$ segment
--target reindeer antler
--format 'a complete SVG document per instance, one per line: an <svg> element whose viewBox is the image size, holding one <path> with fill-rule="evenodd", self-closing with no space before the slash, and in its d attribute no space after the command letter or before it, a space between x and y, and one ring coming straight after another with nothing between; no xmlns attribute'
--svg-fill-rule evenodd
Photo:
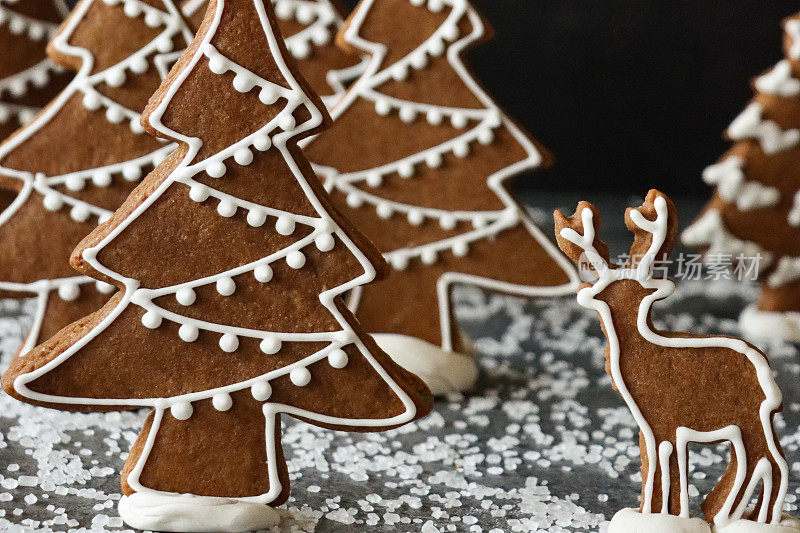
<svg viewBox="0 0 800 533"><path fill-rule="evenodd" d="M575 213L570 217L566 217L558 210L554 211L555 231L558 245L563 252L580 267L584 258L588 260L592 269L599 275L605 270L609 268L609 251L607 245L596 237L596 231L600 226L600 213L593 205L582 200L576 208Z"/></svg>
<svg viewBox="0 0 800 533"><path fill-rule="evenodd" d="M675 206L667 196L652 188L648 193L644 202L639 208L627 208L625 215L625 223L628 229L634 233L634 241L630 249L630 256L626 268L637 268L648 273L654 262L659 259L665 259L669 256L678 233L678 224Z"/></svg>

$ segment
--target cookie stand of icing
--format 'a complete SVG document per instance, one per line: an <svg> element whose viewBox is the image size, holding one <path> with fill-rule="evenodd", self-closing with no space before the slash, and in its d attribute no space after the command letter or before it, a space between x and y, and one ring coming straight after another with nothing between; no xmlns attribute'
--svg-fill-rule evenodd
<svg viewBox="0 0 800 533"><path fill-rule="evenodd" d="M0 140L5 138L18 128L33 119L40 109L45 104L61 90L67 82L68 76L62 69L47 58L45 50L47 42L55 33L60 22L66 17L68 10L63 0L0 0L0 48L6 56L0 66ZM0 199L0 210L4 207ZM0 191L0 198L5 192Z"/></svg>
<svg viewBox="0 0 800 533"><path fill-rule="evenodd" d="M69 255L78 242L118 207L143 176L175 149L175 145L148 136L140 123L140 113L166 73L163 59L186 47L192 37L172 0L81 0L51 43L51 55L60 66L78 71L72 81L37 117L0 146L0 185L16 192L13 203L0 214L0 239L5 253L0 254L0 297L37 298L38 307L31 331L19 352L23 353L70 323L100 308L116 289L110 284L79 275L69 266Z"/></svg>
<svg viewBox="0 0 800 533"><path fill-rule="evenodd" d="M308 156L338 206L378 246L393 270L386 282L354 291L348 305L386 351L426 380L436 393L469 389L478 373L475 358L459 333L452 314L451 293L454 284L471 284L493 291L527 297L547 297L569 294L578 284L576 272L516 202L505 187L508 178L546 163L547 154L505 115L468 72L460 57L465 49L490 33L483 20L466 0L362 0L339 36L354 48L364 51L370 58L366 70L331 113L337 127L317 137L305 147ZM404 350L419 356L413 361L401 356Z"/></svg>
<svg viewBox="0 0 800 533"><path fill-rule="evenodd" d="M800 342L800 192L800 175L794 170L800 163L800 15L784 21L784 58L754 81L755 97L729 126L726 134L734 143L731 149L716 163L703 171L703 179L715 188L714 194L701 215L681 236L685 244L701 248L705 253L705 260L710 264L735 261L740 254L751 259L759 255L760 261L750 261L750 265L758 267L761 292L758 302L740 316L740 327L748 338L779 339Z"/></svg>
<svg viewBox="0 0 800 533"><path fill-rule="evenodd" d="M362 74L367 60L337 46L335 42L336 33L343 24L343 20L337 4L330 0L272 0L279 26L288 50L298 65L301 72L312 88L321 98L329 110L343 97L348 85ZM182 7L184 14L188 17L195 27L199 27L206 9L208 0L186 0Z"/></svg>
<svg viewBox="0 0 800 533"><path fill-rule="evenodd" d="M177 143L178 149L149 174L108 222L97 227L77 248L71 260L82 273L114 284L120 290L101 310L65 328L50 340L15 360L3 379L3 388L19 400L63 409L107 410L141 406L153 408L122 472L121 516L129 526L166 531L246 531L275 523L276 513L271 507L287 501L290 481L280 444L280 415L288 415L334 430L378 431L400 426L430 412L433 397L420 379L394 364L359 326L341 298L347 291L374 280L385 267L379 253L330 206L326 193L297 146L298 140L322 130L329 120L321 101L298 75L277 32L271 5L260 0L211 0L202 30L149 102L142 119L150 131Z"/></svg>
<svg viewBox="0 0 800 533"><path fill-rule="evenodd" d="M697 336L690 333L659 331L652 325L651 305L672 295L675 285L667 279L653 277L655 262L667 258L677 234L677 218L673 204L660 192L651 190L640 208L628 208L624 220L634 236L628 263L620 267L610 264L608 247L596 237L600 215L592 205L581 201L571 218L555 211L556 236L560 247L577 265L587 265L597 281L585 284L578 292L578 303L599 314L608 341L605 352L608 372L639 426L642 463L642 502L639 510L627 509L615 514L608 531L615 533L684 531L688 532L735 531L787 533L800 531L798 523L782 514L788 483L789 468L775 434L774 415L781 407L781 394L765 356L750 344L732 337ZM731 445L731 461L723 476L701 505L707 522L690 517L688 444L708 445L725 441ZM752 497L761 494L757 508L747 509Z"/></svg>

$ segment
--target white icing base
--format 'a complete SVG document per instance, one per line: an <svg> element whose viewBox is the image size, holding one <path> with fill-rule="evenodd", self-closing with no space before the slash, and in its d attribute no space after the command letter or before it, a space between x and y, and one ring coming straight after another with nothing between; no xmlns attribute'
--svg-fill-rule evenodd
<svg viewBox="0 0 800 533"><path fill-rule="evenodd" d="M779 524L766 524L743 519L734 521L725 526L712 528L714 533L796 533L800 532L800 522L793 518L784 514Z"/></svg>
<svg viewBox="0 0 800 533"><path fill-rule="evenodd" d="M638 509L625 508L617 512L612 519L608 529L608 533L711 533L712 529L706 521L700 518L684 518L673 515L657 513L641 514Z"/></svg>
<svg viewBox="0 0 800 533"><path fill-rule="evenodd" d="M749 306L742 313L739 320L740 328L745 336L753 339L778 340L792 342L800 342L800 312L775 312L758 310L755 306Z"/></svg>
<svg viewBox="0 0 800 533"><path fill-rule="evenodd" d="M428 386L434 395L442 395L452 392L462 392L470 389L474 384L479 374L474 355L442 350L442 348L424 340L412 336L397 334L372 334L379 347L383 350L397 363L404 368L420 377Z"/></svg>
<svg viewBox="0 0 800 533"><path fill-rule="evenodd" d="M127 525L137 529L170 532L225 532L232 533L250 531L271 527L279 523L280 519L279 511L267 505L221 498L184 494L136 493L130 496L122 496L118 506L120 516Z"/></svg>

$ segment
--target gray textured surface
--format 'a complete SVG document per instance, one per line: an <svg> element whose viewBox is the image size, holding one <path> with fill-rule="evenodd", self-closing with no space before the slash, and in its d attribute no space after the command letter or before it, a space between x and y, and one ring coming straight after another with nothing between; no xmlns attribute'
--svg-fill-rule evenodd
<svg viewBox="0 0 800 533"><path fill-rule="evenodd" d="M344 531L349 529L377 531L567 531L598 530L617 508L637 505L639 459L632 419L603 372L602 340L597 320L576 305L573 298L530 302L463 289L458 292L460 322L473 336L481 353L482 376L474 393L437 401L434 413L424 420L389 433L364 435L326 431L301 423L289 423L283 439L292 479L292 499L284 508L280 531ZM70 414L28 406L1 395L0 410L0 529L66 529L121 530L115 507L119 494L118 471L143 419L144 413ZM735 315L754 291L743 285L686 283L656 317L662 326L699 331L736 332ZM783 439L790 461L798 461L798 352L793 346L777 345L767 350L783 386L788 424ZM30 306L7 301L0 303L0 349L5 366L29 320ZM703 493L722 468L725 453L715 450L692 454L697 465L691 483ZM793 509L798 489L796 466L790 488L789 509Z"/></svg>

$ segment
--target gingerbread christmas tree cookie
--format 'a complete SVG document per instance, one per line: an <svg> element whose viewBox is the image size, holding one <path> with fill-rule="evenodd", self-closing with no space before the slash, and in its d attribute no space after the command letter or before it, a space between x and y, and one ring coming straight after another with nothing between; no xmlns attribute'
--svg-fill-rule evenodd
<svg viewBox="0 0 800 533"><path fill-rule="evenodd" d="M63 0L1 0L0 5L0 78L0 140L5 138L18 128L31 120L41 108L62 89L70 76L47 57L45 51L48 40L53 36L62 20L66 17L68 10Z"/></svg>
<svg viewBox="0 0 800 533"><path fill-rule="evenodd" d="M132 527L165 531L247 531L273 525L277 516L272 508L288 498L289 479L280 444L280 416L289 415L330 429L376 431L401 425L429 413L433 398L421 380L392 362L358 324L341 299L342 294L374 279L386 269L380 254L334 209L296 142L323 129L330 120L321 101L298 74L279 35L270 3L259 0L212 0L197 36L147 105L142 121L153 134L177 143L178 148L146 177L115 214L79 244L71 263L85 274L120 289L101 310L68 326L51 339L15 360L3 378L4 389L22 401L64 409L104 410L143 406L153 409L128 458L122 476L121 516Z"/></svg>
<svg viewBox="0 0 800 533"><path fill-rule="evenodd" d="M757 304L744 312L739 322L747 336L777 338L800 342L800 14L784 22L784 38L785 58L754 81L755 97L727 129L727 137L735 143L719 162L705 169L702 178L716 189L701 216L681 235L685 244L702 248L709 263L736 262L739 257L756 258L760 271L761 296Z"/></svg>
<svg viewBox="0 0 800 533"><path fill-rule="evenodd" d="M21 351L26 351L71 322L100 308L114 291L114 286L79 275L68 265L71 249L101 221L108 219L145 174L168 155L176 147L146 134L140 123L140 113L166 73L169 59L187 46L191 36L173 0L81 0L52 42L49 49L54 62L77 73L74 78L38 117L0 145L0 187L13 193L13 203L0 213L0 238L4 253L0 254L0 297L37 298L38 306L33 327Z"/></svg>
<svg viewBox="0 0 800 533"><path fill-rule="evenodd" d="M341 11L335 0L272 0L279 27L288 49L299 67L302 74L330 110L343 96L347 85L362 73L366 62L359 54L349 52L335 45L335 36L343 22ZM187 0L183 5L183 10L197 28L200 25L209 0Z"/></svg>
<svg viewBox="0 0 800 533"><path fill-rule="evenodd" d="M656 330L650 314L653 303L671 296L675 284L662 277L654 277L654 264L668 257L677 235L677 216L673 203L661 193L651 189L641 207L627 209L624 222L634 235L628 262L620 268L610 262L608 248L597 236L600 223L599 211L590 204L582 201L571 218L555 212L556 234L560 248L579 266L585 266L596 281L584 284L578 293L578 303L598 313L608 342L605 349L606 369L638 424L642 464L642 494L640 510L624 509L612 518L609 533L662 532L759 532L790 533L800 531L800 523L782 514L788 486L789 467L776 436L774 414L782 408L782 398L766 357L758 349L739 339L722 336L701 336L689 333ZM702 507L707 522L690 516L688 445L707 444L729 442L732 458L725 473L703 502ZM752 497L758 495L756 508L748 508Z"/></svg>
<svg viewBox="0 0 800 533"><path fill-rule="evenodd" d="M523 296L548 296L570 293L578 282L573 270L512 197L507 188L509 178L548 162L548 155L500 110L465 68L460 56L467 47L486 38L491 31L466 0L363 0L340 35L340 40L371 57L366 71L332 112L336 127L311 141L305 151L330 192L336 204L380 248L393 270L386 281L354 291L349 302L362 324L395 359L423 378L438 393L469 388L478 374L468 341L460 335L452 317L451 290L455 283L473 284L491 290ZM425 354L411 360L402 358L404 353Z"/></svg>

